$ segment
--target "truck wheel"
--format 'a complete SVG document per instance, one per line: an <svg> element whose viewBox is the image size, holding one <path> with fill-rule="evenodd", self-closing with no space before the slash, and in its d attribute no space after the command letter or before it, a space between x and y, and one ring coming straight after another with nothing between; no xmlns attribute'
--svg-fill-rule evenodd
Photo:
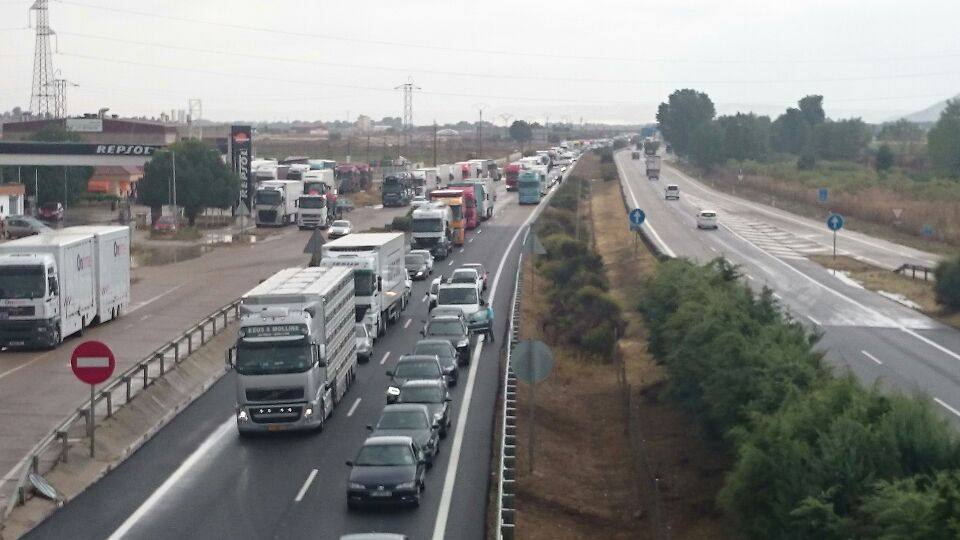
<svg viewBox="0 0 960 540"><path fill-rule="evenodd" d="M58 324L55 328L53 336L53 346L50 348L56 348L62 341L62 335L61 330Z"/></svg>

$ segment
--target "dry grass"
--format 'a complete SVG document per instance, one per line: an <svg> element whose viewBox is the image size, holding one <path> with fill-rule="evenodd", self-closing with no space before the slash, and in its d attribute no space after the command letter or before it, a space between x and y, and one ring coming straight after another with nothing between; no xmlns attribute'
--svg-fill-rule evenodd
<svg viewBox="0 0 960 540"><path fill-rule="evenodd" d="M882 269L859 260L846 256L838 256L835 262L833 257L828 255L815 255L807 258L826 268L846 272L853 279L859 282L866 288L873 291L883 291L902 295L920 306L922 312L927 315L955 328L960 328L960 313L951 313L945 310L936 302L932 281L924 281Z"/></svg>
<svg viewBox="0 0 960 540"><path fill-rule="evenodd" d="M356 208L368 206L373 206L382 204L382 196L381 192L372 188L367 190L348 194L343 196L352 202Z"/></svg>

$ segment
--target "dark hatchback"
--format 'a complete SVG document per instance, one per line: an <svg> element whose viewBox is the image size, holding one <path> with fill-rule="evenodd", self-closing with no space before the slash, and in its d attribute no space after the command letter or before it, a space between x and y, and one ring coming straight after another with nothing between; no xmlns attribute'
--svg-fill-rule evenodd
<svg viewBox="0 0 960 540"><path fill-rule="evenodd" d="M419 506L423 489L426 469L426 461L411 437L404 436L374 436L366 439L355 460L346 462L351 469L348 479L347 492L348 509L356 509L364 506L385 505L409 505L415 507Z"/></svg>

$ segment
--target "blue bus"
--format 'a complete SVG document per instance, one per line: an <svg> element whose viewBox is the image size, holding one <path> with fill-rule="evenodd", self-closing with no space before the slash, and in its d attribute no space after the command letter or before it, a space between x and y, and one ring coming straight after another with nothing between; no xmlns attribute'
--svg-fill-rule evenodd
<svg viewBox="0 0 960 540"><path fill-rule="evenodd" d="M541 176L539 171L527 169L528 170L522 170L518 178L518 200L519 204L539 204L542 194L542 187Z"/></svg>

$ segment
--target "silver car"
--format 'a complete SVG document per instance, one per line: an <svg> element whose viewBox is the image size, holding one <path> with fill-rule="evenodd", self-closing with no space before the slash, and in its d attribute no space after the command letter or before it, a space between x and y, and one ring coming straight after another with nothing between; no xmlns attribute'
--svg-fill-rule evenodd
<svg viewBox="0 0 960 540"><path fill-rule="evenodd" d="M12 239L48 233L54 230L40 221L30 216L16 215L11 215L6 218L3 229L5 237Z"/></svg>
<svg viewBox="0 0 960 540"><path fill-rule="evenodd" d="M355 323L355 337L357 357L359 362L368 362L372 353L373 341L370 332L364 324L360 323Z"/></svg>

